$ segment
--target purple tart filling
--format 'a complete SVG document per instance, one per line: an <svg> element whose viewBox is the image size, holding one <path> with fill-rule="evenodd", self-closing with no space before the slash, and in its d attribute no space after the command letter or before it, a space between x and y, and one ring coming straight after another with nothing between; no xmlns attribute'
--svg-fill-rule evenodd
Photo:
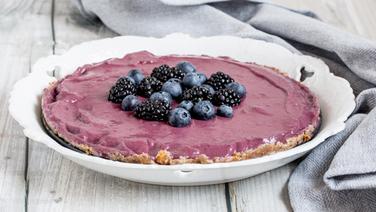
<svg viewBox="0 0 376 212"><path fill-rule="evenodd" d="M129 54L119 59L110 59L99 63L83 66L45 90L42 99L42 112L48 127L66 141L76 146L85 146L91 154L111 159L110 155L120 155L124 157L145 154L153 161L160 150L167 150L173 159L182 158L196 158L202 156L212 159L230 157L237 153L245 152L267 144L279 143L284 144L291 138L304 134L308 128L318 128L320 111L318 100L307 87L296 81L285 76L274 69L254 64L239 62L227 57L189 56L170 55L166 56L157 56L145 51ZM128 71L136 68L141 70L145 75L150 75L154 67L164 64L174 66L182 61L189 61L202 73L208 76L218 71L222 71L229 74L238 82L245 86L248 94L239 105L234 107L234 114L232 118L217 117L206 121L193 119L189 126L182 128L176 128L162 122L150 121L135 118L132 113L123 111L120 104L116 104L107 100L109 90L119 77L127 75Z"/></svg>

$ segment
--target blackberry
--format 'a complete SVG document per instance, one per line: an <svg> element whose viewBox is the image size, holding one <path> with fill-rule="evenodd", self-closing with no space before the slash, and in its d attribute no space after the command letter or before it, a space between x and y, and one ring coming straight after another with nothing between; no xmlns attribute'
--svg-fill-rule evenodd
<svg viewBox="0 0 376 212"><path fill-rule="evenodd" d="M191 101L195 103L200 102L198 101L209 100L209 102L212 98L212 94L211 96L210 91L207 87L201 86L197 86L190 89L184 91L182 96L182 100L186 100Z"/></svg>
<svg viewBox="0 0 376 212"><path fill-rule="evenodd" d="M171 109L171 108L170 104L166 104L165 102L157 100L153 101L149 100L147 100L138 105L134 111L134 116L137 118L150 121L165 121L168 119L168 115Z"/></svg>
<svg viewBox="0 0 376 212"><path fill-rule="evenodd" d="M213 101L212 101L214 105L218 106L222 105L226 105L232 107L240 104L241 100L241 99L237 93L233 90L232 89L224 88L226 89L222 89L216 92L213 97Z"/></svg>
<svg viewBox="0 0 376 212"><path fill-rule="evenodd" d="M185 74L182 70L178 68L172 67L171 70L173 76L171 77L169 77L169 79L174 78L182 80L184 78Z"/></svg>
<svg viewBox="0 0 376 212"><path fill-rule="evenodd" d="M117 80L116 84L112 86L109 92L108 99L108 101L110 101L114 103L121 103L122 101L126 96L135 94L136 90L136 88L132 80L126 77L122 77Z"/></svg>
<svg viewBox="0 0 376 212"><path fill-rule="evenodd" d="M152 94L153 93L161 90L163 84L162 83L162 82L157 79L153 77L145 77L140 83L137 90L138 95L145 97L150 97Z"/></svg>
<svg viewBox="0 0 376 212"><path fill-rule="evenodd" d="M169 67L168 65L164 64L160 66L155 68L154 68L151 74L151 76L156 78L162 82L166 82L168 80L172 78L174 78L182 80L185 74L184 73L181 69L173 67Z"/></svg>
<svg viewBox="0 0 376 212"><path fill-rule="evenodd" d="M215 91L225 88L227 84L234 82L234 80L228 75L222 72L217 72L213 74L212 74L208 80L205 83L213 87Z"/></svg>

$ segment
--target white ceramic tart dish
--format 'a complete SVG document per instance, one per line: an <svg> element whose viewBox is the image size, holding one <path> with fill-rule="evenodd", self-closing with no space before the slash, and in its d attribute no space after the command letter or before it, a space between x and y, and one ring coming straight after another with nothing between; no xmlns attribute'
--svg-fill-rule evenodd
<svg viewBox="0 0 376 212"><path fill-rule="evenodd" d="M17 82L11 94L9 109L11 114L20 124L24 129L24 134L33 140L43 143L71 160L88 168L119 177L139 182L170 185L194 185L219 183L231 181L248 177L279 167L300 157L319 144L328 137L344 129L344 122L354 109L355 105L352 89L347 81L330 73L328 67L320 60L306 56L294 54L280 46L266 42L229 36L221 36L194 38L181 34L174 34L161 38L126 36L87 42L74 47L61 56L51 56L38 60L29 76ZM257 158L225 163L199 164L181 164L168 166L155 164L137 164L120 162L84 154L65 147L51 137L45 129L41 119L41 97L43 90L58 80L75 71L78 67L103 61L109 58L121 58L128 54L141 51L148 51L155 55L206 55L212 57L229 57L241 62L249 62L276 68L288 74L292 79L300 80L302 68L314 74L302 82L306 86L316 95L319 101L321 112L321 126L315 137L308 142L291 149Z"/></svg>

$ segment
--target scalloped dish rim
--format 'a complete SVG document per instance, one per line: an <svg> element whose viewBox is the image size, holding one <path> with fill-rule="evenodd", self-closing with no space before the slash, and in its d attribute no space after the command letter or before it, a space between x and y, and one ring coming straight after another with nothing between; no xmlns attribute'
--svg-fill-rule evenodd
<svg viewBox="0 0 376 212"><path fill-rule="evenodd" d="M220 36L193 38L187 35L181 34L173 34L162 38L158 38L131 36L120 36L118 37L86 42L73 47L61 56L54 55L39 59L33 67L33 72L15 84L10 96L9 105L9 109L10 113L24 129L24 133L27 137L40 142L60 153L67 156L108 166L137 169L154 169L183 170L210 169L247 166L271 161L280 160L302 153L309 151L322 142L328 137L337 133L344 129L345 121L355 108L354 96L349 83L344 79L333 75L326 64L320 60L312 57L294 54L280 46L262 41L245 38L241 38L230 36ZM54 80L49 75L52 67L55 68L57 64L62 64L69 61L69 53L73 58L74 53L88 47L100 43L121 42L128 39L129 40L148 39L164 41L163 39L186 39L192 42L208 39L220 41L224 39L230 39L239 40L239 42L252 42L262 46L268 46L272 49L275 48L287 54L291 54L291 57L297 60L301 60L304 65L312 66L313 69L322 69L322 74L341 85L342 92L348 97L349 103L342 109L343 113L338 116L335 122L329 124L333 125L325 131L325 134L320 134L321 128L317 135L310 141L288 150L257 158L225 163L199 164L157 165L159 164L141 164L127 163L105 159L76 152L60 145L43 131L31 127L27 119L31 116L25 117L18 113L18 109L22 106L18 95L27 84L37 80L46 80L41 84ZM28 91L34 95L25 99L32 98L35 107L40 103L37 91ZM38 116L37 111L31 115ZM39 95L43 92L41 89ZM297 75L293 77L296 79Z"/></svg>

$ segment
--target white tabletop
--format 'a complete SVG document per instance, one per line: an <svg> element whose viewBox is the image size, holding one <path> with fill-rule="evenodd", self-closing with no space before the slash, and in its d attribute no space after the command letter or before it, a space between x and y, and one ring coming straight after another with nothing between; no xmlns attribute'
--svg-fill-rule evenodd
<svg viewBox="0 0 376 212"><path fill-rule="evenodd" d="M209 186L183 187L172 187L141 184L128 181L89 170L71 162L46 147L25 138L20 127L9 115L7 108L7 100L9 92L15 82L26 75L37 58L51 54L57 54L62 53L72 46L84 41L116 35L102 25L90 23L82 20L77 14L72 15L72 5L70 0L0 0L0 212L27 211L112 211L247 211L290 211L286 183L290 174L298 162L292 163L278 169L250 178L236 182ZM376 40L376 0L279 0L275 2L294 8L313 10L325 21L354 33Z"/></svg>

